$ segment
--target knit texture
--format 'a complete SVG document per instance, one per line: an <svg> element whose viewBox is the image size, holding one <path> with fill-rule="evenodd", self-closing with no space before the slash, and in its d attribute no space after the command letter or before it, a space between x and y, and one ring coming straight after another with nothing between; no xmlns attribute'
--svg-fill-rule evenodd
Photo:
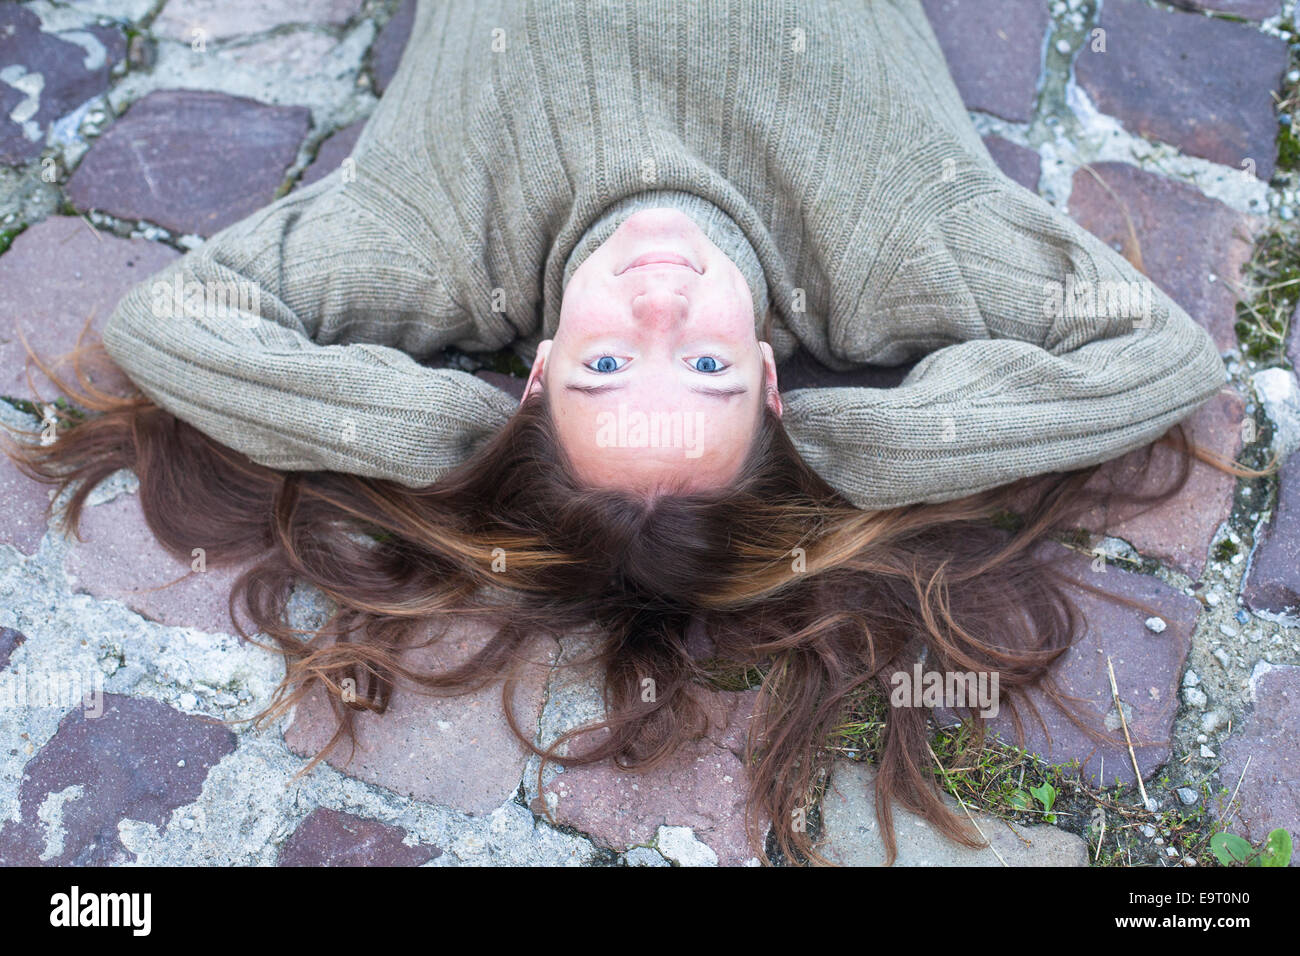
<svg viewBox="0 0 1300 956"><path fill-rule="evenodd" d="M272 468L349 471L418 486L438 480L499 428L517 406L510 396L465 373L422 366L449 344L470 352L512 346L527 358L558 323L564 283L581 261L634 209L673 204L695 218L749 279L757 319L770 300L776 315L773 348L784 359L800 344L832 369L920 360L897 389L801 389L784 394L786 426L804 458L853 503L866 509L947 500L1032 474L1093 464L1152 441L1215 393L1228 377L1210 335L1114 251L998 170L970 122L916 0L549 2L541 0L421 0L401 67L360 137L350 165L226 229L125 295L104 330L109 352L149 398L212 436ZM184 309L168 308L156 282L197 290ZM245 296L233 310L212 306L221 291Z"/></svg>

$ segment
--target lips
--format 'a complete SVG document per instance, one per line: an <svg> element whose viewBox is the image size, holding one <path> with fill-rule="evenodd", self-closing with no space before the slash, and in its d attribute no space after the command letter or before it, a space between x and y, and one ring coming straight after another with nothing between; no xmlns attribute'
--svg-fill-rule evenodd
<svg viewBox="0 0 1300 956"><path fill-rule="evenodd" d="M698 273L698 271L690 261L682 255L667 251L648 252L632 260L619 274L641 268L674 266L687 268Z"/></svg>

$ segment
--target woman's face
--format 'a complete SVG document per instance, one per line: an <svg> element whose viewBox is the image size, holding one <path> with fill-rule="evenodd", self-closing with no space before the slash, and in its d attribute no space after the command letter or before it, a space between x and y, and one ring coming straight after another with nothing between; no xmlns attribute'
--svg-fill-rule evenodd
<svg viewBox="0 0 1300 956"><path fill-rule="evenodd" d="M772 348L756 338L752 295L741 272L686 214L672 208L642 210L630 217L574 271L566 288L556 335L540 345L526 391L542 391L558 430L559 438L580 479L591 486L649 493L701 490L723 486L736 477L758 427L764 403L781 413Z"/></svg>

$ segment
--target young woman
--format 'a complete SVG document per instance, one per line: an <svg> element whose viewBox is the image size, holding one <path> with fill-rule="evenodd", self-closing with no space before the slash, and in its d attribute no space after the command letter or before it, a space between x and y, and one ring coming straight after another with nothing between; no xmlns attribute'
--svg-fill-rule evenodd
<svg viewBox="0 0 1300 956"><path fill-rule="evenodd" d="M1011 696L1044 676L1078 631L1077 616L1034 545L1093 500L1085 485L1099 463L1157 440L1225 384L1226 372L1210 336L1112 250L998 171L971 125L917 1L590 4L480 1L420 4L402 65L343 169L223 231L121 300L103 342L143 395L80 397L98 416L23 454L34 474L64 484L84 479L68 510L74 525L88 489L117 467L135 468L150 528L177 554L260 560L238 584L256 628L276 640L289 665L273 714L322 681L347 732L356 708L383 709L398 674L445 693L508 677L538 637L593 626L603 635L609 734L560 761L651 766L700 729L699 687L719 660L763 673L749 772L756 851L769 824L782 851L820 860L794 819L814 794L823 744L855 700L924 651L927 670L996 671ZM878 778L880 819L892 852L891 799L926 815L956 840L973 841L934 791L924 711L897 707L886 722ZM472 660L448 674L413 674L400 653L420 619L461 614L488 616L499 629ZM832 370L919 361L898 387L778 390L775 366L801 346ZM533 365L523 404L473 375L420 364L450 346L473 352L513 347ZM307 579L340 605L334 620L306 641L283 621L294 580ZM989 520L1013 503L1024 519L1014 533ZM358 700L342 701L346 677L357 681Z"/></svg>

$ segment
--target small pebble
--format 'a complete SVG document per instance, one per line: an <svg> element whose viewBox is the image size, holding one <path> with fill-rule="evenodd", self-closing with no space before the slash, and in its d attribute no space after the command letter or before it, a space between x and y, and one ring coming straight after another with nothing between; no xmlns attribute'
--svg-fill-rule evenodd
<svg viewBox="0 0 1300 956"><path fill-rule="evenodd" d="M1236 629L1227 624L1219 624L1219 631L1226 636L1231 637L1237 636L1238 632Z"/></svg>
<svg viewBox="0 0 1300 956"><path fill-rule="evenodd" d="M1184 687L1195 687L1200 683L1200 679L1194 670L1190 669L1185 674L1182 683Z"/></svg>
<svg viewBox="0 0 1300 956"><path fill-rule="evenodd" d="M1217 592L1211 591L1206 593L1205 600L1208 605L1212 607L1218 606L1221 600L1220 596Z"/></svg>
<svg viewBox="0 0 1300 956"><path fill-rule="evenodd" d="M1245 624L1249 622L1251 616L1243 609L1239 609L1236 614L1236 618L1239 623Z"/></svg>
<svg viewBox="0 0 1300 956"><path fill-rule="evenodd" d="M1230 658L1226 650L1221 647L1217 647L1212 651L1212 655L1226 670L1229 666L1230 662Z"/></svg>
<svg viewBox="0 0 1300 956"><path fill-rule="evenodd" d="M1064 39L1057 40L1056 47L1057 51L1062 54L1068 54L1070 51L1070 45L1068 41Z"/></svg>
<svg viewBox="0 0 1300 956"><path fill-rule="evenodd" d="M1144 836L1150 838L1155 837L1156 833L1154 827L1147 825L1143 825L1140 829Z"/></svg>
<svg viewBox="0 0 1300 956"><path fill-rule="evenodd" d="M1187 806L1191 806L1197 803L1198 799L1198 795L1196 791L1186 787L1177 788L1176 792L1180 802Z"/></svg>
<svg viewBox="0 0 1300 956"><path fill-rule="evenodd" d="M1146 619L1145 626L1151 631L1158 634L1163 632L1166 628L1166 622L1161 618L1157 616L1153 616Z"/></svg>
<svg viewBox="0 0 1300 956"><path fill-rule="evenodd" d="M1206 745L1202 744L1200 748L1200 754L1202 758L1208 758L1206 759L1214 758L1216 755L1212 749Z"/></svg>
<svg viewBox="0 0 1300 956"><path fill-rule="evenodd" d="M1198 688L1194 687L1190 687L1185 689L1183 694L1184 700L1188 706L1196 708L1203 708L1208 702L1208 698L1206 694Z"/></svg>

